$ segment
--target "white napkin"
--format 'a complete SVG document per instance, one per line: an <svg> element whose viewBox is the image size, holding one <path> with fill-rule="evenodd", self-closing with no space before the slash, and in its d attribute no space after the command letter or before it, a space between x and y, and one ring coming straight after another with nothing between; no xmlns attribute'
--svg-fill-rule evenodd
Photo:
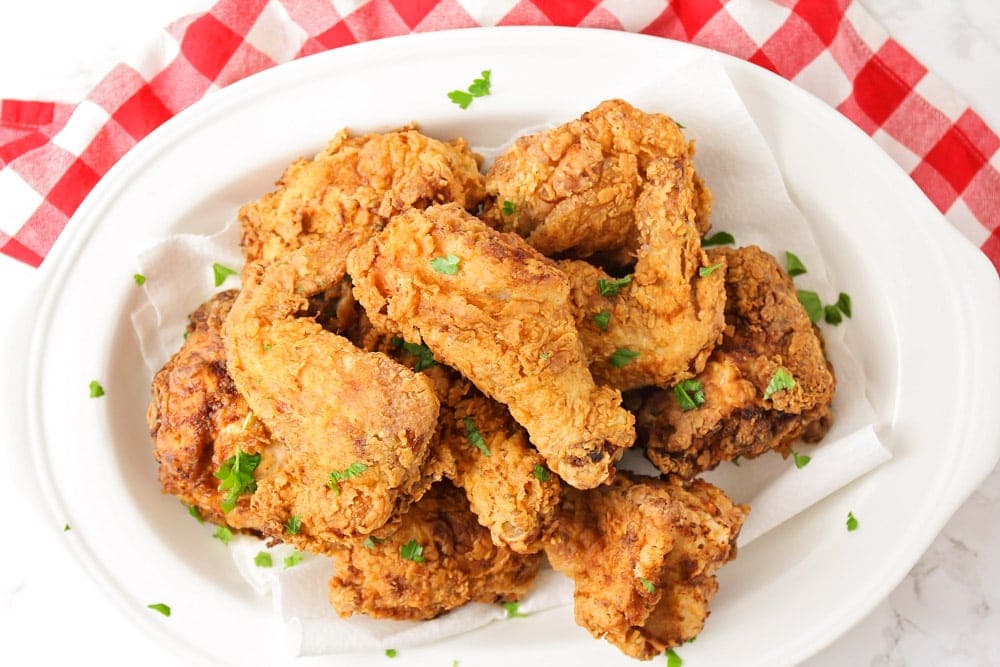
<svg viewBox="0 0 1000 667"><path fill-rule="evenodd" d="M714 58L701 57L677 62L650 81L645 67L642 80L621 83L615 93L646 111L664 111L686 126L685 133L697 143L696 165L714 194L713 229L731 232L739 245L758 244L782 260L786 249L798 255L809 271L795 280L799 287L817 291L826 304L835 300L839 291L828 280L822 255L803 216L790 199L769 148L721 66ZM891 457L875 436L874 413L866 398L864 372L844 343L844 331L852 322L847 318L839 327L823 326L828 354L836 370L838 382L832 430L820 445L796 449L813 459L802 469L774 454L739 465L727 464L704 476L753 509L739 539L742 547ZM257 592L272 595L276 618L290 656L303 656L423 644L474 629L504 616L499 606L474 604L427 622L396 622L357 617L339 619L327 602L327 581L333 573L330 560L313 557L288 570L282 567L284 547L276 546L272 569L257 568L252 562L265 543L242 537L231 546L239 570ZM179 346L187 315L214 292L211 265L217 261L237 270L240 265L238 224L232 222L212 237L180 236L168 239L138 256L139 272L147 277L145 287L149 302L133 314L133 324L152 375ZM572 603L572 584L563 576L546 569L520 607L530 612ZM624 467L655 474L653 467L636 452L630 452ZM503 147L476 148L489 161ZM570 120L564 115L547 119L552 126ZM222 287L238 286L234 277ZM330 127L330 136L341 128Z"/></svg>

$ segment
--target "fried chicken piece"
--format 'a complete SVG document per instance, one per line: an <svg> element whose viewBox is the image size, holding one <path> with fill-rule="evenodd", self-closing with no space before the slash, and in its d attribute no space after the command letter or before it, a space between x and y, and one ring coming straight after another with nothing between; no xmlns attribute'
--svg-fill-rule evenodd
<svg viewBox="0 0 1000 667"><path fill-rule="evenodd" d="M259 454L271 445L268 430L253 415L226 371L224 344L221 335L222 324L236 298L236 289L219 293L191 314L186 337L180 349L153 378L152 398L147 411L147 418L163 491L198 509L202 517L214 523L248 531L259 530L261 521L250 511L250 495L241 496L232 510L225 514L221 506L227 492L218 490L220 480L213 475L238 449L250 455Z"/></svg>
<svg viewBox="0 0 1000 667"><path fill-rule="evenodd" d="M447 482L437 484L402 517L394 532L384 539L357 540L352 546L331 554L336 573L329 583L330 603L343 618L360 612L373 617L406 620L430 619L471 601L490 603L517 600L525 594L535 579L541 563L541 554L522 555L492 543L489 531L478 523L461 491Z"/></svg>
<svg viewBox="0 0 1000 667"><path fill-rule="evenodd" d="M242 248L248 265L252 262L270 263L321 235L352 229L369 236L379 230L391 216L410 207L423 208L433 203L456 202L470 210L476 208L484 195L483 178L478 169L478 159L464 139L444 142L425 136L410 125L394 131L351 137L346 129L339 132L322 151L310 160L300 159L291 164L277 183L277 189L258 200L242 207L239 216L243 231Z"/></svg>
<svg viewBox="0 0 1000 667"><path fill-rule="evenodd" d="M495 231L454 204L409 211L393 219L383 232L352 253L347 263L356 295L375 327L413 342L422 340L439 360L468 377L484 394L506 405L517 422L526 428L532 443L564 481L579 488L593 488L612 477L614 463L634 440L634 417L620 406L620 392L594 385L570 308L569 289L565 275L517 236Z"/></svg>
<svg viewBox="0 0 1000 667"><path fill-rule="evenodd" d="M639 243L634 209L647 180L651 164L659 160L681 158L689 153L689 145L675 121L665 114L648 114L619 99L604 101L578 119L543 132L521 137L504 153L498 157L486 175L486 199L482 218L497 229L519 233L534 247L547 256L561 255L583 258L597 254L612 258L609 263L624 264ZM696 192L701 231L708 230L711 195L698 178Z"/></svg>
<svg viewBox="0 0 1000 667"><path fill-rule="evenodd" d="M323 237L265 268L253 263L246 272L247 280L223 327L228 372L254 413L283 445L274 469L258 471L252 506L262 519L264 534L282 536L285 521L293 515L301 518L303 537L322 545L373 532L403 510L431 485L423 470L436 429L439 405L430 382L382 354L360 350L343 337L325 330L313 319L294 316L308 307L308 298L342 279L346 255L356 242L355 234L344 232Z"/></svg>
<svg viewBox="0 0 1000 667"><path fill-rule="evenodd" d="M544 549L552 566L575 580L575 621L598 638L605 638L629 656L648 660L669 648L693 639L701 630L718 587L714 572L736 555L736 540L749 508L734 504L721 490L702 480L684 482L676 478L652 479L620 472L612 484L586 493L566 488L552 540Z"/></svg>
<svg viewBox="0 0 1000 667"><path fill-rule="evenodd" d="M577 327L590 359L590 369L597 382L623 391L651 385L670 386L700 371L721 336L724 323L726 258L708 259L701 247L700 233L695 224L695 173L689 157L652 160L647 169L647 181L635 205L635 219L641 239L633 275L619 281L598 268L582 260L565 260L558 263L570 280Z"/></svg>
<svg viewBox="0 0 1000 667"><path fill-rule="evenodd" d="M821 334L799 302L794 283L772 256L755 246L736 249L714 249L709 252L711 262L727 262L726 332L721 343L713 352L703 372L695 378L703 386L704 404L685 412L671 391L655 391L645 402L636 419L646 436L647 457L661 470L689 477L738 456L752 458L774 449L786 457L797 438L815 443L825 435L832 423L830 407L836 389L832 365L825 358ZM777 369L784 368L794 380L795 386L764 397Z"/></svg>

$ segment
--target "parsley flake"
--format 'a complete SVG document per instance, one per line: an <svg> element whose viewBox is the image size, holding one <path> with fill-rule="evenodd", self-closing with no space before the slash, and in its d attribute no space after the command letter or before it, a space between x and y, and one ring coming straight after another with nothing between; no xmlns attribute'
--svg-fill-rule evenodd
<svg viewBox="0 0 1000 667"><path fill-rule="evenodd" d="M667 649L665 654L667 659L667 667L681 667L683 663L682 658L672 649Z"/></svg>
<svg viewBox="0 0 1000 667"><path fill-rule="evenodd" d="M788 275L794 277L807 273L807 269L803 262L793 253L786 251L785 256Z"/></svg>
<svg viewBox="0 0 1000 667"><path fill-rule="evenodd" d="M147 604L147 608L154 610L167 617L171 616L171 608L167 605L163 603Z"/></svg>
<svg viewBox="0 0 1000 667"><path fill-rule="evenodd" d="M481 78L475 78L466 91L458 90L450 91L447 95L449 99L463 109L467 109L474 99L478 97L482 97L490 94L491 82L490 78L491 74L491 70L485 70L481 72Z"/></svg>
<svg viewBox="0 0 1000 667"><path fill-rule="evenodd" d="M481 433L476 427L471 417L467 416L463 418L463 423L465 427L467 438L471 444L475 446L482 454L488 457L491 453Z"/></svg>
<svg viewBox="0 0 1000 667"><path fill-rule="evenodd" d="M631 362L639 356L639 352L626 348L619 348L609 357L609 363L616 368L622 368Z"/></svg>
<svg viewBox="0 0 1000 667"><path fill-rule="evenodd" d="M845 315L851 319L852 315L851 297L846 293L840 292L837 301L834 305Z"/></svg>
<svg viewBox="0 0 1000 667"><path fill-rule="evenodd" d="M354 462L341 471L335 470L330 473L327 486L338 494L341 492L339 482L355 478L364 472L369 467L365 464L360 462Z"/></svg>
<svg viewBox="0 0 1000 667"><path fill-rule="evenodd" d="M705 402L704 391L702 383L697 380L689 379L681 382L674 386L673 391L676 400L683 411L688 411L696 408Z"/></svg>
<svg viewBox="0 0 1000 667"><path fill-rule="evenodd" d="M458 273L460 260L456 255L448 253L445 257L436 257L429 260L430 265L433 270L438 273L448 275L454 275Z"/></svg>
<svg viewBox="0 0 1000 667"><path fill-rule="evenodd" d="M721 245L726 245L735 243L735 238L731 233L720 231L702 241L702 247L707 247Z"/></svg>
<svg viewBox="0 0 1000 667"><path fill-rule="evenodd" d="M265 568L269 568L273 566L273 561L272 556L269 552L261 551L254 557L254 564L258 567Z"/></svg>
<svg viewBox="0 0 1000 667"><path fill-rule="evenodd" d="M640 578L639 581L642 587L646 592L651 594L656 591L656 586L649 580L644 578Z"/></svg>
<svg viewBox="0 0 1000 667"><path fill-rule="evenodd" d="M385 652L386 657L390 658L394 658L397 657L398 653L396 649L386 649Z"/></svg>
<svg viewBox="0 0 1000 667"><path fill-rule="evenodd" d="M400 548L400 554L401 558L418 563L424 563L425 561L423 555L422 557L423 547L415 540L410 540Z"/></svg>
<svg viewBox="0 0 1000 667"><path fill-rule="evenodd" d="M849 512L846 524L847 529L850 533L858 529L859 524L858 520L854 517L853 512Z"/></svg>
<svg viewBox="0 0 1000 667"><path fill-rule="evenodd" d="M550 352L544 351L546 352L541 352L539 355L539 359L542 361L546 361L550 358L551 354Z"/></svg>
<svg viewBox="0 0 1000 667"><path fill-rule="evenodd" d="M794 388L796 383L791 374L783 367L779 367L775 372L769 382L764 394L764 399L769 399L775 392Z"/></svg>
<svg viewBox="0 0 1000 667"><path fill-rule="evenodd" d="M817 293L813 291L803 290L797 290L798 300L805 309L811 321L814 323L818 322L823 316L824 310L822 303Z"/></svg>
<svg viewBox="0 0 1000 667"><path fill-rule="evenodd" d="M602 279L597 280L599 295L609 297L618 295L621 289L632 282L632 275L628 275L622 278L610 280Z"/></svg>
<svg viewBox="0 0 1000 667"><path fill-rule="evenodd" d="M384 538L380 538L372 536L367 536L362 544L366 548L372 550L378 545L385 541Z"/></svg>
<svg viewBox="0 0 1000 667"><path fill-rule="evenodd" d="M699 267L699 277L706 277L712 274L716 270L722 266L722 262L705 267Z"/></svg>
<svg viewBox="0 0 1000 667"><path fill-rule="evenodd" d="M835 325L839 325L842 321L843 318L840 309L835 305L826 305L824 308L824 319L828 324Z"/></svg>
<svg viewBox="0 0 1000 667"><path fill-rule="evenodd" d="M232 539L233 535L232 531L227 527L223 526L219 526L214 533L213 537L220 540L224 544L228 545Z"/></svg>
<svg viewBox="0 0 1000 667"><path fill-rule="evenodd" d="M731 463L739 467L742 456L738 455L732 459Z"/></svg>
<svg viewBox="0 0 1000 667"><path fill-rule="evenodd" d="M608 329L611 314L608 310L603 310L592 316L592 319L600 331L606 332Z"/></svg>
<svg viewBox="0 0 1000 667"><path fill-rule="evenodd" d="M257 487L253 474L261 459L261 454L250 455L237 448L236 453L222 464L214 476L221 481L218 487L218 491L228 491L220 506L225 514L235 508L239 496L254 493Z"/></svg>
<svg viewBox="0 0 1000 667"><path fill-rule="evenodd" d="M515 205L512 201L508 200L504 200L503 205L502 203L501 211L504 216L510 216L514 214L516 209Z"/></svg>
<svg viewBox="0 0 1000 667"><path fill-rule="evenodd" d="M292 535L299 534L301 531L301 518L297 515L293 515L288 518L284 525L285 532Z"/></svg>
<svg viewBox="0 0 1000 667"><path fill-rule="evenodd" d="M426 344L416 344L407 342L401 338L396 337L391 340L392 344L397 347L401 347L404 351L418 358L413 368L414 372L419 372L425 369L437 365L432 352Z"/></svg>
<svg viewBox="0 0 1000 667"><path fill-rule="evenodd" d="M535 478L544 483L550 481L550 474L546 467L540 464L536 464L533 469L533 474Z"/></svg>
<svg viewBox="0 0 1000 667"><path fill-rule="evenodd" d="M686 126L674 119L672 119L676 126L680 129L686 129Z"/></svg>
<svg viewBox="0 0 1000 667"><path fill-rule="evenodd" d="M229 276L237 275L237 271L218 263L213 264L214 285L217 287L221 286Z"/></svg>
<svg viewBox="0 0 1000 667"><path fill-rule="evenodd" d="M285 570L295 566L301 562L303 558L303 554L297 550L292 552L289 556L285 557L283 562Z"/></svg>
<svg viewBox="0 0 1000 667"><path fill-rule="evenodd" d="M70 526L68 523L64 525L63 531L66 532L70 531Z"/></svg>
<svg viewBox="0 0 1000 667"><path fill-rule="evenodd" d="M811 460L811 456L799 454L792 449L791 453L793 457L794 463L797 469L801 469L808 465Z"/></svg>
<svg viewBox="0 0 1000 667"><path fill-rule="evenodd" d="M145 283L146 279L144 275L137 273L133 275L133 277L136 284L141 286Z"/></svg>
<svg viewBox="0 0 1000 667"><path fill-rule="evenodd" d="M89 398L95 398L100 397L105 395L105 392L101 384L97 380L92 380L89 384Z"/></svg>
<svg viewBox="0 0 1000 667"><path fill-rule="evenodd" d="M204 524L204 519L202 515L198 506L191 504L193 505L186 505L189 515L197 520L199 524Z"/></svg>
<svg viewBox="0 0 1000 667"><path fill-rule="evenodd" d="M505 611L505 618L509 619L516 618L524 618L529 615L519 612L519 601L509 601L502 604Z"/></svg>

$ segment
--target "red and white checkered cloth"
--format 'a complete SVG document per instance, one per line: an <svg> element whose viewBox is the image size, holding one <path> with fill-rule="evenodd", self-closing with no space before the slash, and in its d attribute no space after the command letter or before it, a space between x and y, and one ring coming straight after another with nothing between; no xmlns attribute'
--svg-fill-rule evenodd
<svg viewBox="0 0 1000 667"><path fill-rule="evenodd" d="M487 25L560 25L626 30L691 42L735 55L772 70L822 98L866 131L907 171L937 207L1000 268L1000 139L969 106L892 39L858 3L849 0L524 0L222 0L206 13L182 17L154 38L139 61L118 65L77 105L5 100L0 108L0 252L37 267L80 203L107 170L142 138L167 119L214 90L279 63L348 44L407 33Z"/></svg>

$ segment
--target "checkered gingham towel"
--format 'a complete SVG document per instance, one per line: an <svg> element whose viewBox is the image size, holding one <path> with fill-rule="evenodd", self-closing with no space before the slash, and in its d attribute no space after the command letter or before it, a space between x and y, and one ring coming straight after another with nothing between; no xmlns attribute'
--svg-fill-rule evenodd
<svg viewBox="0 0 1000 667"><path fill-rule="evenodd" d="M734 55L769 69L824 99L868 133L903 167L937 207L1000 268L1000 139L975 112L895 41L853 0L427 0L221 0L209 12L179 19L150 41L148 50L135 63L118 65L77 105L4 99L0 116L0 251L37 267L86 195L117 160L159 124L214 90L259 71L299 57L358 42L408 33L487 25L557 25L626 30L691 42Z"/></svg>

